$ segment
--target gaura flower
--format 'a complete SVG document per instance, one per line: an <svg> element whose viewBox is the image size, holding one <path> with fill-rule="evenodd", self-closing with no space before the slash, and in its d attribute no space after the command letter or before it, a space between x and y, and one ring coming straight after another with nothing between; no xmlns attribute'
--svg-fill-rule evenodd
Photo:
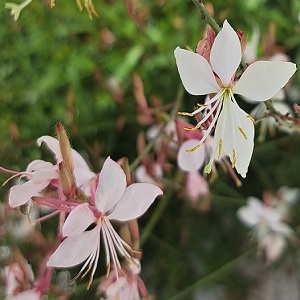
<svg viewBox="0 0 300 300"><path fill-rule="evenodd" d="M100 173L99 183L96 192L95 207L91 207L86 204L82 204L73 209L66 220L62 230L63 236L66 238L59 246L49 259L47 265L55 267L71 267L86 261L75 279L78 278L85 269L83 276L92 269L88 287L90 286L96 269L100 251L100 233L101 233L106 255L106 262L109 270L111 260L116 270L122 269L118 257L118 253L129 260L132 260L131 256L128 251L132 251L129 245L121 239L110 223L111 220L123 222L137 218L145 212L157 196L162 194L161 189L154 185L146 183L134 183L126 188L126 176L123 170L118 164L108 157L106 160ZM87 228L91 225L95 226L90 230Z"/></svg>
<svg viewBox="0 0 300 300"><path fill-rule="evenodd" d="M280 210L275 207L265 205L262 201L254 197L249 197L247 200L247 205L243 206L238 209L237 214L240 220L248 227L253 229L254 235L258 242L258 246L259 250L264 250L268 261L270 263L276 260L280 256L283 251L286 244L287 239L293 238L294 234L292 229L283 220L284 216Z"/></svg>
<svg viewBox="0 0 300 300"><path fill-rule="evenodd" d="M204 105L202 105L192 113L185 113L185 115L193 116L205 109L206 105L212 105L212 109L203 118L193 129L198 129L209 118L213 116L211 123L198 145L190 150L193 151L200 147L212 130L216 125L214 136L216 143L216 147L213 155L220 157L224 151L230 158L232 165L242 177L246 177L253 150L254 128L253 122L250 116L239 107L233 94L238 94L256 101L264 101L273 97L287 82L292 75L296 70L296 65L289 62L278 62L258 61L252 64L247 68L238 81L235 78L235 73L240 64L242 56L241 49L241 45L238 36L229 23L225 19L222 29L217 35L212 46L210 54L210 65L205 58L198 54L190 51L181 49L177 47L174 52L179 73L185 89L192 95L216 94Z"/></svg>

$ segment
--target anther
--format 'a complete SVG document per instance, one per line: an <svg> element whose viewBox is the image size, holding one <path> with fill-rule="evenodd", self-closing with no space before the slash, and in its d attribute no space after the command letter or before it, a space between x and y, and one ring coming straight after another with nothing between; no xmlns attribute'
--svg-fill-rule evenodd
<svg viewBox="0 0 300 300"><path fill-rule="evenodd" d="M248 139L246 134L241 127L238 127L239 130L243 136L246 140Z"/></svg>
<svg viewBox="0 0 300 300"><path fill-rule="evenodd" d="M189 131L193 131L198 129L202 126L198 124L196 126L191 128L185 127L184 126L184 130Z"/></svg>
<svg viewBox="0 0 300 300"><path fill-rule="evenodd" d="M184 112L179 112L176 114L180 115L193 117L194 115L192 113Z"/></svg>
<svg viewBox="0 0 300 300"><path fill-rule="evenodd" d="M232 168L234 168L236 164L236 152L234 148L232 151Z"/></svg>
<svg viewBox="0 0 300 300"><path fill-rule="evenodd" d="M255 123L255 119L250 115L245 116L250 119L253 123Z"/></svg>
<svg viewBox="0 0 300 300"><path fill-rule="evenodd" d="M218 159L220 159L222 152L223 143L222 139L219 140L218 149Z"/></svg>
<svg viewBox="0 0 300 300"><path fill-rule="evenodd" d="M191 149L186 150L187 153L191 153L195 151L199 148L201 144L199 144L197 145Z"/></svg>

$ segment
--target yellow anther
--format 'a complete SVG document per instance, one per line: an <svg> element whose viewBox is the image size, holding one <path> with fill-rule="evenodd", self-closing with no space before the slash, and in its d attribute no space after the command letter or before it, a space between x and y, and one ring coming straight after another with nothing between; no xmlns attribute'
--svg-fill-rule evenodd
<svg viewBox="0 0 300 300"><path fill-rule="evenodd" d="M246 140L248 139L246 134L242 128L240 127L238 127L239 130L243 136Z"/></svg>
<svg viewBox="0 0 300 300"><path fill-rule="evenodd" d="M218 149L218 159L220 159L222 152L223 143L222 139L219 140Z"/></svg>
<svg viewBox="0 0 300 300"><path fill-rule="evenodd" d="M236 164L236 152L234 148L232 151L232 168L234 168Z"/></svg>
<svg viewBox="0 0 300 300"><path fill-rule="evenodd" d="M200 144L197 145L191 149L186 150L186 152L191 153L197 150L200 146Z"/></svg>
<svg viewBox="0 0 300 300"><path fill-rule="evenodd" d="M192 113L184 112L179 112L176 114L180 115L193 117L194 115Z"/></svg>
<svg viewBox="0 0 300 300"><path fill-rule="evenodd" d="M255 119L250 115L245 116L250 119L253 123L255 123Z"/></svg>
<svg viewBox="0 0 300 300"><path fill-rule="evenodd" d="M184 130L189 131L193 131L198 129L202 126L200 125L196 125L196 126L191 128L185 127L184 126Z"/></svg>
<svg viewBox="0 0 300 300"><path fill-rule="evenodd" d="M205 104L201 104L197 103L197 106L200 107L207 107L207 105Z"/></svg>

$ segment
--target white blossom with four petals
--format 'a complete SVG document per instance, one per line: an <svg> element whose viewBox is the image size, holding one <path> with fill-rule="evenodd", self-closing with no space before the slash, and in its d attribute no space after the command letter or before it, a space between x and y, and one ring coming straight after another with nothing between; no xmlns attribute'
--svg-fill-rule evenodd
<svg viewBox="0 0 300 300"><path fill-rule="evenodd" d="M79 264L85 262L76 278L86 269L84 275L92 268L89 286L91 283L96 269L100 251L100 233L101 233L106 255L106 260L108 269L111 261L116 270L122 268L118 259L118 254L132 261L131 256L129 252L131 249L129 245L123 241L114 229L110 222L112 220L124 222L140 217L148 208L158 195L162 194L161 189L153 184L145 183L135 183L126 187L126 176L123 170L118 164L108 157L106 160L100 173L99 182L96 192L95 207L91 208L87 203L79 205L73 209L66 220L62 230L63 236L66 238L59 246L49 259L47 265L54 267L71 267ZM94 225L94 228L87 230L90 225Z"/></svg>
<svg viewBox="0 0 300 300"><path fill-rule="evenodd" d="M254 125L250 116L239 107L235 98L234 94L238 94L256 101L264 101L271 98L285 85L296 70L296 65L289 62L280 62L258 61L250 65L244 72L238 81L235 80L235 74L241 62L242 57L240 41L236 33L225 19L222 29L217 35L211 49L210 60L210 65L205 58L198 54L190 51L181 49L177 47L174 52L179 73L183 84L185 88L190 94L195 95L216 94L206 105L212 105L211 111L196 125L195 129L200 128L202 124L213 115L213 119L205 134L197 146L198 147L190 150L196 150L205 140L212 130L216 125L214 136L216 143L216 148L213 155L220 157L224 151L230 158L232 165L242 177L246 177L253 150L254 142ZM187 115L193 116L205 109L205 105Z"/></svg>

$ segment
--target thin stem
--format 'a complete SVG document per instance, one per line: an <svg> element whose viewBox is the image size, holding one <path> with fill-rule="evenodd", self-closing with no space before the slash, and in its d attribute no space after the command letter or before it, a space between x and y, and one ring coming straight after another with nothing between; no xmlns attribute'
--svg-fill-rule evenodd
<svg viewBox="0 0 300 300"><path fill-rule="evenodd" d="M203 1L197 0L192 0L195 5L200 11L203 17L204 22L205 22L213 29L216 34L220 32L220 28L216 21L214 19L210 14L202 2Z"/></svg>
<svg viewBox="0 0 300 300"><path fill-rule="evenodd" d="M187 288L176 295L170 298L169 300L186 299L187 299L187 296L191 294L194 290L207 285L211 283L216 281L219 278L223 276L235 268L238 263L239 263L246 258L251 254L254 252L255 248L253 248L244 253L225 264L205 277L199 280Z"/></svg>

